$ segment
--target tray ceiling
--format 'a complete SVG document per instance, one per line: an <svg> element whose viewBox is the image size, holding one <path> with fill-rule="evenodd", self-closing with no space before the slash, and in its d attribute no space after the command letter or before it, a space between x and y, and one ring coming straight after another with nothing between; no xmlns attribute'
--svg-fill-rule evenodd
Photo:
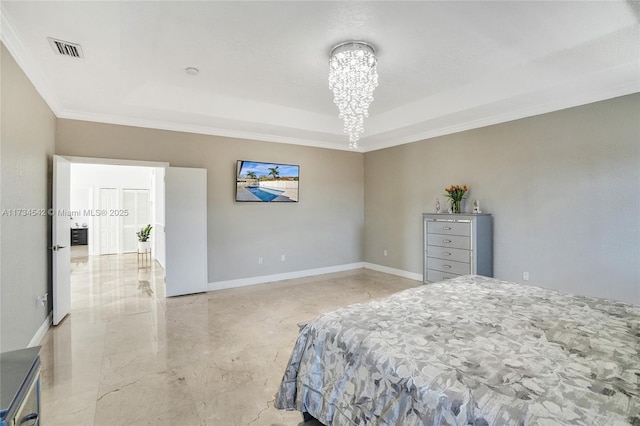
<svg viewBox="0 0 640 426"><path fill-rule="evenodd" d="M640 91L640 3L628 1L472 2L347 2L281 1L237 2L227 1L40 2L2 1L2 40L58 117L342 149L349 145L328 86L328 54L333 45L354 38L372 43L377 50L379 81L360 145L363 152L584 104ZM52 47L48 37L81 46L83 59L58 54ZM199 68L198 76L185 73L187 67Z"/></svg>

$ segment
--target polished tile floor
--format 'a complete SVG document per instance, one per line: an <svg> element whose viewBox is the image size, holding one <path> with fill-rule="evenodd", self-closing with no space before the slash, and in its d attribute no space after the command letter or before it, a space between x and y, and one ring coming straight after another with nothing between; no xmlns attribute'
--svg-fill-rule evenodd
<svg viewBox="0 0 640 426"><path fill-rule="evenodd" d="M72 253L72 307L70 315L59 325L49 330L42 343L42 426L67 425L272 425L302 425L300 413L273 409L274 397L298 332L297 323L308 321L320 314L350 304L384 296L421 283L369 270L358 270L166 299L164 295L163 271L156 263L142 270L138 268L136 255L90 256L78 251Z"/></svg>

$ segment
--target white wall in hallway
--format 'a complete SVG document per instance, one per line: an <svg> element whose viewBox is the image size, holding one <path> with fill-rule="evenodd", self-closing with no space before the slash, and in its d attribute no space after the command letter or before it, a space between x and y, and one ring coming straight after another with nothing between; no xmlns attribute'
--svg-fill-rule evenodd
<svg viewBox="0 0 640 426"><path fill-rule="evenodd" d="M165 169L161 167L153 169L152 173L154 177L152 180L151 199L152 205L152 223L154 227L152 231L152 255L164 269L165 265L165 236L164 232L165 222L165 188L164 184L165 174Z"/></svg>

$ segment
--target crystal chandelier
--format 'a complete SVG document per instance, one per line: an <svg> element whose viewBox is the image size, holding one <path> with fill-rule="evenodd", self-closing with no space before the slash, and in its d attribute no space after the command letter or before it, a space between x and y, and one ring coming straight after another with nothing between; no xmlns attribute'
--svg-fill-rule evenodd
<svg viewBox="0 0 640 426"><path fill-rule="evenodd" d="M364 117L368 117L368 108L373 99L373 92L378 84L378 77L376 69L376 62L374 47L367 43L360 41L349 41L336 45L330 52L329 88L334 92L334 103L339 107L339 117L344 120L344 132L349 135L349 147L353 149L357 148L357 143L363 130Z"/></svg>

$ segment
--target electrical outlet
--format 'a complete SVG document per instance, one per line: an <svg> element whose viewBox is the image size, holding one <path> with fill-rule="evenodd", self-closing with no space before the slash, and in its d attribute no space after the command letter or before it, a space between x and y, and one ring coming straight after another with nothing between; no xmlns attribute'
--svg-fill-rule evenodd
<svg viewBox="0 0 640 426"><path fill-rule="evenodd" d="M258 264L263 264L263 257L258 257Z"/></svg>
<svg viewBox="0 0 640 426"><path fill-rule="evenodd" d="M46 293L41 296L38 296L37 299L37 305L42 307L46 307L47 306L48 298L48 293Z"/></svg>
<svg viewBox="0 0 640 426"><path fill-rule="evenodd" d="M522 277L523 280L525 281L529 281L529 272L523 272Z"/></svg>
<svg viewBox="0 0 640 426"><path fill-rule="evenodd" d="M281 261L284 262L286 261L286 257L283 253L281 256Z"/></svg>
<svg viewBox="0 0 640 426"><path fill-rule="evenodd" d="M384 256L386 257L388 253L386 249L383 251Z"/></svg>

